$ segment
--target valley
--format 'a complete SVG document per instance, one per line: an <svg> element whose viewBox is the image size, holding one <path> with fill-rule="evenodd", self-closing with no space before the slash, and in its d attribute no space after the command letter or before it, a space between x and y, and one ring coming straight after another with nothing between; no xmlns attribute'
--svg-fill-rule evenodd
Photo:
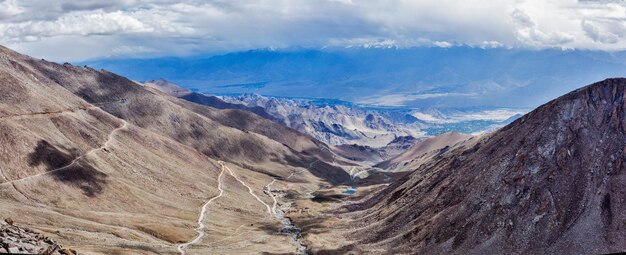
<svg viewBox="0 0 626 255"><path fill-rule="evenodd" d="M320 229L301 224L312 217L325 218L330 208L319 206L317 192L337 189L356 180L350 170L370 166L343 157L322 142L244 109L217 109L196 104L171 96L154 87L141 85L106 71L36 60L2 47L0 75L7 86L1 86L0 114L1 150L0 216L20 226L35 230L82 254L204 254L211 253L246 254L259 252L306 254L317 245L309 239L309 233Z"/></svg>
<svg viewBox="0 0 626 255"><path fill-rule="evenodd" d="M39 0L0 0L0 254L75 255L474 255L536 255L626 254L626 4L626 0L467 1L403 0L369 1L341 0L115 0L111 1Z"/></svg>
<svg viewBox="0 0 626 255"><path fill-rule="evenodd" d="M608 79L571 92L524 115L503 109L445 115L440 112L392 112L337 105L316 105L309 101L251 95L240 97L218 97L192 92L163 81L135 82L111 72L35 59L4 48L0 48L0 111L0 214L8 224L33 230L81 254L399 254L422 253L432 254L555 253L610 253L624 250L622 199L626 94L626 79ZM472 134L445 132L432 137L423 131L444 124L484 120L492 117L491 128Z"/></svg>

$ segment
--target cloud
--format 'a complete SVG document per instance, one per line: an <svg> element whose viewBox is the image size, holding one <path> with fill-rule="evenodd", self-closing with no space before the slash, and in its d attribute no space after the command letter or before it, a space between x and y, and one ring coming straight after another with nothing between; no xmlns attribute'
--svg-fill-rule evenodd
<svg viewBox="0 0 626 255"><path fill-rule="evenodd" d="M435 1L385 0L356 1L352 0L211 0L207 1L141 0L82 1L68 0L0 0L0 43L30 53L39 53L41 58L57 55L59 50L66 51L67 58L59 61L80 60L121 54L120 49L151 49L129 52L146 56L224 52L258 48L309 47L377 47L381 48L422 46L451 47L462 45L486 48L501 47L541 48L554 47L568 49L626 50L626 3L622 1L524 0L439 0ZM95 50L76 48L106 42ZM49 45L65 43L66 49L52 49Z"/></svg>
<svg viewBox="0 0 626 255"><path fill-rule="evenodd" d="M454 46L452 43L445 41L435 41L433 44L436 46L443 48L448 48Z"/></svg>
<svg viewBox="0 0 626 255"><path fill-rule="evenodd" d="M522 115L527 113L529 111L522 109L507 109L503 108L501 109L487 110L481 111L459 112L452 112L444 114L435 114L418 110L411 111L411 115L419 119L435 123L457 123L469 121L497 121L499 122L504 121L516 115Z"/></svg>
<svg viewBox="0 0 626 255"><path fill-rule="evenodd" d="M583 30L589 38L590 38L595 42L597 42L607 44L614 44L619 42L619 36L610 32L606 31L603 31L591 21L584 20L581 22L581 26Z"/></svg>
<svg viewBox="0 0 626 255"><path fill-rule="evenodd" d="M19 14L25 11L24 8L20 7L16 2L15 0L5 0L0 2L0 20L8 19L9 18Z"/></svg>
<svg viewBox="0 0 626 255"><path fill-rule="evenodd" d="M435 98L452 97L472 97L478 95L474 93L424 93L422 94L392 94L379 96L363 99L358 102L359 104L375 106L386 106L397 107L406 106L410 102L418 100L422 100Z"/></svg>
<svg viewBox="0 0 626 255"><path fill-rule="evenodd" d="M522 10L516 9L511 13L511 17L517 29L516 34L518 40L526 45L538 47L561 47L575 40L571 34L558 31L552 32L545 32L539 29L535 21Z"/></svg>

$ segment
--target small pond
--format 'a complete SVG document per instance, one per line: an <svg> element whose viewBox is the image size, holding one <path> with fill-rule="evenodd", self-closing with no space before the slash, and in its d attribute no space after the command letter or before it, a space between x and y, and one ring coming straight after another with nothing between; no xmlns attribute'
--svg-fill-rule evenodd
<svg viewBox="0 0 626 255"><path fill-rule="evenodd" d="M356 193L357 189L356 191L357 187L355 186L353 186L347 189L342 192L343 194L347 194L351 195L355 193Z"/></svg>

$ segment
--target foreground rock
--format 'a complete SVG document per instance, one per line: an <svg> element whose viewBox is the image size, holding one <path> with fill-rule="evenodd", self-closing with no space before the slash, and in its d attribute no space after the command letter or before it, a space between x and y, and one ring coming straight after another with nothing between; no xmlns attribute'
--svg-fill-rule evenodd
<svg viewBox="0 0 626 255"><path fill-rule="evenodd" d="M77 254L76 250L69 249L65 249L54 241L47 237L39 233L37 233L27 228L23 228L13 225L13 221L11 219L7 219L0 222L0 254L8 253L11 254L36 254L59 255L70 255Z"/></svg>

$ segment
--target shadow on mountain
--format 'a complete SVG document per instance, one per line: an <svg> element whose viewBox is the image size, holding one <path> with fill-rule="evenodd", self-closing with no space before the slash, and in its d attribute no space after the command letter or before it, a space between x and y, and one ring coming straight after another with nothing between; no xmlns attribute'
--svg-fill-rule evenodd
<svg viewBox="0 0 626 255"><path fill-rule="evenodd" d="M76 187L80 188L87 197L94 197L101 193L106 182L107 175L95 169L94 167L83 162L77 162L72 165L72 161L79 156L78 149L61 149L44 140L40 140L32 153L28 155L29 166L38 166L43 164L47 167L47 171L53 171L68 166L68 167L60 171L51 172L51 176L57 180Z"/></svg>
<svg viewBox="0 0 626 255"><path fill-rule="evenodd" d="M315 254L322 255L334 255L345 254L353 250L356 247L353 245L348 245L334 249L331 249L319 250L315 252Z"/></svg>
<svg viewBox="0 0 626 255"><path fill-rule="evenodd" d="M326 195L328 194L315 193L315 198L314 196L311 200L314 202L319 203L333 203L340 202L346 197L343 195L338 194Z"/></svg>
<svg viewBox="0 0 626 255"><path fill-rule="evenodd" d="M301 226L301 230L304 236L311 234L319 234L326 233L330 232L329 228L327 228L324 224L327 220L326 218L320 217L312 217L314 218L310 218L300 219L297 223L298 226Z"/></svg>
<svg viewBox="0 0 626 255"><path fill-rule="evenodd" d="M363 179L356 179L352 185L359 187L366 187L376 185L385 184L389 184L394 183L401 179L405 176L410 174L412 171L404 171L402 172L375 172Z"/></svg>
<svg viewBox="0 0 626 255"><path fill-rule="evenodd" d="M119 244L120 247L123 248L135 250L139 250L144 251L150 253L159 254L160 252L159 250L155 248L148 245L136 244Z"/></svg>
<svg viewBox="0 0 626 255"><path fill-rule="evenodd" d="M321 178L330 182L335 185L348 183L351 182L351 178L349 174L344 171L343 169L327 163L323 161L318 161L317 163L313 164L313 166L308 168L308 171L317 177Z"/></svg>
<svg viewBox="0 0 626 255"><path fill-rule="evenodd" d="M74 149L75 150L64 151L52 145L48 142L44 140L40 140L32 153L29 154L28 161L30 166L37 166L42 164L46 165L48 171L68 165L72 160L78 156L78 151Z"/></svg>
<svg viewBox="0 0 626 255"><path fill-rule="evenodd" d="M281 235L280 230L281 232L281 226L276 224L260 223L261 224L256 224L254 225L258 227L256 228L264 232L268 235Z"/></svg>
<svg viewBox="0 0 626 255"><path fill-rule="evenodd" d="M210 96L194 92L189 94L179 97L188 101L203 105L212 107L218 109L232 109L245 110L256 114L262 117L272 121L279 122L279 120L267 113L264 108L258 106L250 107L241 104L237 104L229 103L218 98L214 96ZM238 112L232 112L236 114Z"/></svg>

